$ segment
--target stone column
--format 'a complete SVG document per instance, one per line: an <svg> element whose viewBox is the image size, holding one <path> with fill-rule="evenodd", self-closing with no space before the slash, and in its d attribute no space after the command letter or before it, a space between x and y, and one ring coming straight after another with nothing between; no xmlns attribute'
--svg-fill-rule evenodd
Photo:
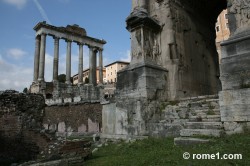
<svg viewBox="0 0 250 166"><path fill-rule="evenodd" d="M132 10L137 7L141 7L146 9L146 0L132 0Z"/></svg>
<svg viewBox="0 0 250 166"><path fill-rule="evenodd" d="M139 0L139 6L145 9L147 9L147 7L146 0Z"/></svg>
<svg viewBox="0 0 250 166"><path fill-rule="evenodd" d="M58 82L58 70L59 54L59 39L58 37L54 37L54 56L53 71L53 82Z"/></svg>
<svg viewBox="0 0 250 166"><path fill-rule="evenodd" d="M102 56L103 49L99 49L99 84L103 84L103 54Z"/></svg>
<svg viewBox="0 0 250 166"><path fill-rule="evenodd" d="M89 46L90 51L89 54L89 63L90 61L89 66L89 83L95 85L96 85L96 52L97 52L96 48L95 48L91 46Z"/></svg>
<svg viewBox="0 0 250 166"><path fill-rule="evenodd" d="M72 85L71 84L71 41L67 40L66 43L67 41L67 48L66 63L66 84Z"/></svg>
<svg viewBox="0 0 250 166"><path fill-rule="evenodd" d="M79 45L79 59L78 74L78 84L82 84L83 82L83 44L81 43L77 44Z"/></svg>
<svg viewBox="0 0 250 166"><path fill-rule="evenodd" d="M38 81L39 67L40 49L41 36L39 35L40 36L36 36L35 50L34 63L34 69L33 82L36 83Z"/></svg>
<svg viewBox="0 0 250 166"><path fill-rule="evenodd" d="M46 34L41 34L41 38L40 49L40 53L39 68L39 76L38 81L40 82L44 82L44 76L45 62L45 58L46 42Z"/></svg>

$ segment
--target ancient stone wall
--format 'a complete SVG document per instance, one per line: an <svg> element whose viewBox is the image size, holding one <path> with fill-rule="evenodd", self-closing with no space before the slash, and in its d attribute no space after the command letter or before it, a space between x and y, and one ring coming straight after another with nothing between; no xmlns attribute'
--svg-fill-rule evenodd
<svg viewBox="0 0 250 166"><path fill-rule="evenodd" d="M49 161L59 159L67 163L72 160L72 162L83 162L84 158L90 154L90 143L83 141L74 142L66 141L64 136L89 135L95 133L99 133L101 130L102 115L101 114L102 106L98 103L82 103L78 105L75 102L74 105L67 103L55 106L46 107L44 98L42 95L32 94L24 94L13 91L5 91L0 94L0 165L15 163L20 163L31 160L42 161ZM59 137L55 137L56 133ZM86 150L85 145L88 146ZM67 157L66 161L63 160ZM28 166L31 163L27 163Z"/></svg>
<svg viewBox="0 0 250 166"><path fill-rule="evenodd" d="M107 138L124 139L141 137L145 136L162 137L185 136L201 135L218 136L223 132L223 125L221 122L219 106L219 101L218 96L210 96L201 96L185 99L178 101L170 101L166 102L156 101L152 101L147 103L143 103L143 100L134 102L131 99L130 102L126 101L127 109L122 109L118 105L122 103L111 104L103 105L103 130L102 137ZM132 107L137 108L132 112L130 111Z"/></svg>
<svg viewBox="0 0 250 166"><path fill-rule="evenodd" d="M215 46L215 32L214 28L216 19L220 11L221 10L226 7L226 1L221 2L209 1L196 2L192 1L171 1L171 0L156 2L152 0L148 2L148 9L150 16L156 19L162 25L162 29L160 33L155 35L157 42L158 40L160 53L159 58L159 63L169 71L169 80L168 84L169 88L169 95L172 100L184 97L215 94L220 90L218 57Z"/></svg>
<svg viewBox="0 0 250 166"><path fill-rule="evenodd" d="M44 114L44 110L45 104L43 96L39 95L31 94L26 94L18 93L14 91L6 91L0 94L0 147L0 163L9 162L23 161L28 160L35 159L37 155L41 149L45 148L50 140L50 136L43 134L42 119Z"/></svg>
<svg viewBox="0 0 250 166"><path fill-rule="evenodd" d="M46 107L45 110L45 115L43 119L43 124L46 130L57 133L58 136L82 135L86 135L101 132L102 116L102 105L98 103L95 103L91 104L87 103L85 104L77 105L69 104L58 106L54 106Z"/></svg>
<svg viewBox="0 0 250 166"><path fill-rule="evenodd" d="M229 24L231 35L228 40L221 43L222 51L222 58L220 68L220 79L222 83L222 90L219 94L220 98L220 109L222 121L224 122L225 131L229 134L242 132L249 127L250 121L250 116L249 112L250 104L249 100L250 96L250 65L250 24L249 20L250 6L250 2L246 0L228 0L228 15L230 24Z"/></svg>
<svg viewBox="0 0 250 166"><path fill-rule="evenodd" d="M51 94L51 98L47 98L47 93L46 96L46 104L50 106L53 105L61 105L65 103L73 103L77 104L86 103L91 103L100 102L102 101L104 97L103 90L103 86L84 85L84 84L79 85L75 86L67 86L66 84L62 83L56 83L55 85L54 83L53 99Z"/></svg>
<svg viewBox="0 0 250 166"><path fill-rule="evenodd" d="M203 95L212 95L217 94L220 89L218 56L215 45L215 23L218 15L226 6L226 0L218 1L214 0L210 1L203 0L199 1L189 0L158 0L160 1L151 0L147 1L143 0L132 0L132 11L126 20L127 24L127 28L131 34L131 54L132 58L131 63L127 68L122 71L118 72L117 92L115 110L114 107L104 106L104 114L107 113L104 117L115 121L119 127L114 129L112 125L103 127L105 131L113 131L117 134L126 135L135 135L140 136L147 135L151 129L149 127L149 122L153 120L161 120L158 116L154 117L158 112L162 102L177 100L190 97L195 97ZM114 110L109 112L111 108Z"/></svg>

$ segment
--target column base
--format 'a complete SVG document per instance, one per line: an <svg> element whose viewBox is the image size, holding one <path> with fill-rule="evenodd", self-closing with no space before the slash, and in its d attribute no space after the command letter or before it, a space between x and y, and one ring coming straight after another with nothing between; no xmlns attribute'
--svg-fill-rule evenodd
<svg viewBox="0 0 250 166"><path fill-rule="evenodd" d="M65 82L66 84L71 86L73 84L70 82Z"/></svg>
<svg viewBox="0 0 250 166"><path fill-rule="evenodd" d="M59 81L57 80L53 80L53 82L54 84L58 84Z"/></svg>
<svg viewBox="0 0 250 166"><path fill-rule="evenodd" d="M82 82L78 82L78 84L76 85L81 86L85 84Z"/></svg>

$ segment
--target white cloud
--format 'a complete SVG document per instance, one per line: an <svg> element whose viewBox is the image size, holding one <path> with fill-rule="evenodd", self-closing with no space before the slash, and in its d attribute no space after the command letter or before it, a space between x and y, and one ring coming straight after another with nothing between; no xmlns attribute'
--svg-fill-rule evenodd
<svg viewBox="0 0 250 166"><path fill-rule="evenodd" d="M31 67L21 66L16 65L8 62L3 59L1 55L0 56L0 90L12 89L16 90L21 91L26 87L28 87L31 85L32 81L33 74L33 70Z"/></svg>
<svg viewBox="0 0 250 166"><path fill-rule="evenodd" d="M130 50L127 50L126 53L122 53L124 54L126 54L122 56L120 60L123 61L130 62L131 60L131 55Z"/></svg>
<svg viewBox="0 0 250 166"><path fill-rule="evenodd" d="M23 56L27 54L27 52L26 52L21 49L16 48L12 48L7 51L7 55L11 57L11 58L18 59L22 58Z"/></svg>
<svg viewBox="0 0 250 166"><path fill-rule="evenodd" d="M7 62L0 53L0 90L13 89L22 92L25 87L29 88L32 83L33 79L33 64L31 67L23 66L18 65L11 62ZM45 55L45 81L52 81L53 73L53 57L51 54L47 53ZM71 65L72 67L71 74L73 77L73 75L78 73L78 53L76 52L77 53L72 53ZM64 53L59 55L59 74L65 74L66 72L66 54ZM89 67L89 54L88 49L84 49L83 66L84 70L85 69ZM106 58L104 58L104 64L105 62L109 62L111 61ZM98 60L98 55L97 58Z"/></svg>
<svg viewBox="0 0 250 166"><path fill-rule="evenodd" d="M51 23L45 11L41 5L38 1L39 0L33 0L33 1L35 4L37 8L44 20L50 24L51 24Z"/></svg>
<svg viewBox="0 0 250 166"><path fill-rule="evenodd" d="M1 0L4 2L10 5L12 5L18 8L18 9L22 9L26 4L28 0Z"/></svg>

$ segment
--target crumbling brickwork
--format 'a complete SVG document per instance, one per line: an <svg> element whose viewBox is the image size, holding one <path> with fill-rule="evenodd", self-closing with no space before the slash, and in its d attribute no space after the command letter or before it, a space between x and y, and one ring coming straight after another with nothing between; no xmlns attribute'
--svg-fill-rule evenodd
<svg viewBox="0 0 250 166"><path fill-rule="evenodd" d="M0 157L0 163L17 162L21 160L22 161L33 159L35 159L40 149L44 148L48 143L50 141L49 137L42 133L42 119L44 112L45 102L43 96L39 95L31 94L26 94L18 93L15 91L5 91L0 94Z"/></svg>
<svg viewBox="0 0 250 166"><path fill-rule="evenodd" d="M45 110L45 114L43 122L46 129L52 131L62 134L70 133L77 134L91 133L100 132L101 128L102 118L102 105L98 103L92 103L94 104L85 103L87 104L75 105L71 104L73 105L67 104L69 105L54 106L46 107Z"/></svg>

